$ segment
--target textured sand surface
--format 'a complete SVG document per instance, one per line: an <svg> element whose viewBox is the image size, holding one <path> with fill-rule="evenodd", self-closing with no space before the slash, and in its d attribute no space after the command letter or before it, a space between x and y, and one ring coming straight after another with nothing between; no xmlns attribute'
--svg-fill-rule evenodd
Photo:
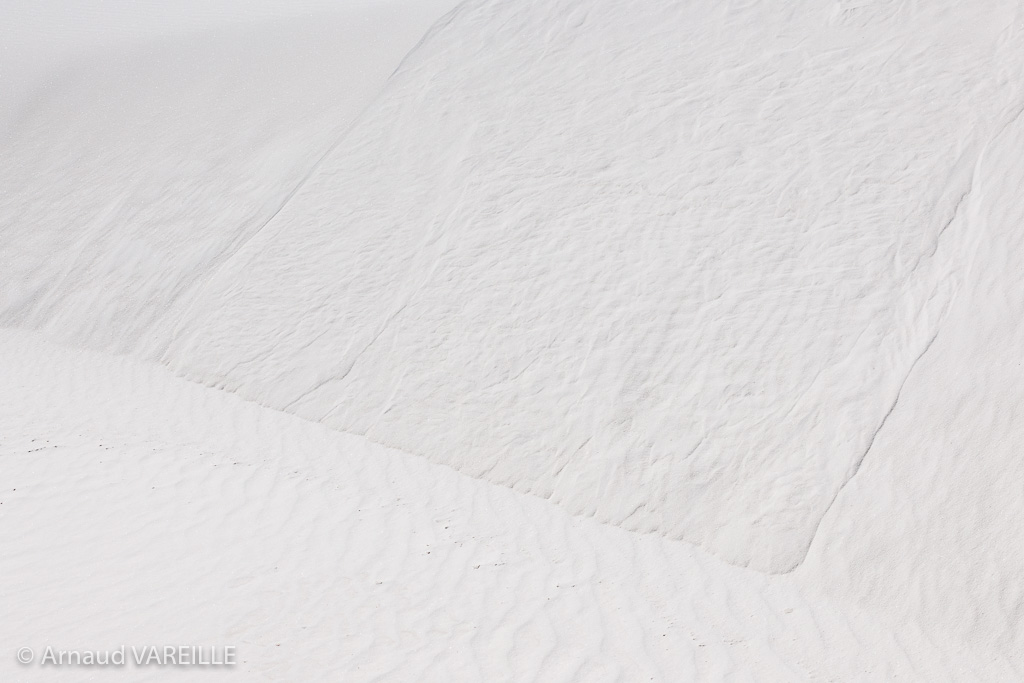
<svg viewBox="0 0 1024 683"><path fill-rule="evenodd" d="M337 101L293 75L318 47L305 41L259 83L293 105L265 110L211 78L206 91L189 72L180 88L199 103L216 102L213 113L164 129L146 116L151 97L130 94L131 129L116 117L108 127L57 102L46 106L17 140L7 169L14 192L0 207L12 231L27 232L5 263L23 289L7 294L6 321L49 330L62 340L161 360L189 378L451 465L464 473L552 499L570 511L700 544L732 563L788 572L803 559L822 516L871 446L913 368L932 343L962 277L963 253L975 237L962 216L981 151L1024 102L1016 85L1024 59L1011 3L996 4L983 17L952 3L889 10L877 4L852 12L766 3L724 11L715 3L669 3L637 10L632 3L607 0L589 3L468 2L435 26L352 130L312 167L309 150L324 148L326 130L291 93L314 93L317 112ZM69 103L87 99L77 90L112 92L125 75L110 83L85 79L63 92ZM67 147L92 155L67 172ZM129 154L119 145L137 129L144 141ZM164 77L152 98L162 104L175 83ZM39 130L59 121L65 145ZM75 231L37 229L64 221L80 227ZM229 62L249 69L251 53ZM22 185L26 164L40 170Z"/></svg>
<svg viewBox="0 0 1024 683"><path fill-rule="evenodd" d="M1012 13L999 10L969 33L956 32L965 15L922 6L868 32L809 4L790 17L777 2L724 12L714 3L664 3L656 8L609 0L604 2L467 2L408 61L381 99L275 220L214 276L163 358L188 377L453 465L462 472L551 498L573 512L702 544L731 562L781 572L802 560L821 516L862 458L948 306L967 233L958 214L980 149L1022 100L993 63L1018 71L1024 62L1018 34L1004 32Z"/></svg>
<svg viewBox="0 0 1024 683"><path fill-rule="evenodd" d="M760 3L485 0L421 2L303 3L48 3L0 6L0 439L0 680L150 679L532 681L828 680L1005 681L1024 680L1024 325L1024 6L1008 0L977 7L952 2ZM220 673L178 668L57 671L14 663L14 650L199 642L237 645L240 664Z"/></svg>

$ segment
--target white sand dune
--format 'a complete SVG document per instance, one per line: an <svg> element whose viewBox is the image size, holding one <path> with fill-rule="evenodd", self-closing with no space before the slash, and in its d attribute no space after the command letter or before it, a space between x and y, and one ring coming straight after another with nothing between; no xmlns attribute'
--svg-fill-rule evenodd
<svg viewBox="0 0 1024 683"><path fill-rule="evenodd" d="M10 4L0 74L15 74L0 113L0 435L0 578L4 680L233 676L243 680L1019 680L1024 678L1024 558L1022 472L1024 219L1024 15L1018 2L963 3L658 3L470 0L448 15L452 2L253 4L125 5ZM13 662L17 647L92 648L193 642L237 644L241 663L221 675L184 668L56 671Z"/></svg>

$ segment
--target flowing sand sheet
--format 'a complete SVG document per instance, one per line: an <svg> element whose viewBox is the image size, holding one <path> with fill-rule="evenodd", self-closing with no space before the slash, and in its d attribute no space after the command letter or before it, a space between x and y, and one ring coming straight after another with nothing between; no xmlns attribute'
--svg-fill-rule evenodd
<svg viewBox="0 0 1024 683"><path fill-rule="evenodd" d="M469 2L436 26L358 123L268 224L226 209L196 231L196 203L186 202L182 227L162 201L141 201L141 216L118 217L138 204L100 194L71 273L36 269L39 285L13 306L16 321L161 360L188 377L449 465L465 473L553 499L574 513L698 543L732 563L788 572L803 559L824 511L858 466L914 365L933 339L958 281L968 240L961 214L980 149L1011 115L1017 93L1005 84L1021 50L1005 29L1013 14L997 6L980 18L958 4L850 9L771 2L739 8L708 2L660 3L653 7L608 0L590 3ZM152 257L124 239L156 224L167 244L189 243L164 264L172 283L153 275ZM34 227L43 219L19 214L17 224ZM26 211L63 211L31 200Z"/></svg>
<svg viewBox="0 0 1024 683"><path fill-rule="evenodd" d="M1 8L0 201L0 328L0 368L0 680L50 680L55 671L13 663L17 646L80 648L190 642L239 645L238 680L1021 680L1024 676L1024 459L1024 201L1024 8L1017 2L787 2L468 1L424 31L453 3L373 2L304 17L323 3L184 3L174 9L116 11L118 0L95 4L97 21L47 26L39 6L18 1ZM202 671L125 669L103 675L204 680Z"/></svg>

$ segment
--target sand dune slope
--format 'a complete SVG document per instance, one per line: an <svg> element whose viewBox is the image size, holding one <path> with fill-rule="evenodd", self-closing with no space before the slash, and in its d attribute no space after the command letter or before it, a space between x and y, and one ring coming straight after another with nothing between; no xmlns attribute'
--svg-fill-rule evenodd
<svg viewBox="0 0 1024 683"><path fill-rule="evenodd" d="M199 144L188 165L124 193L106 166L95 170L96 184L79 176L38 179L4 203L17 238L11 269L28 268L2 314L7 323L46 329L62 339L162 360L184 376L450 465L465 473L553 499L570 511L700 544L731 562L771 571L789 571L803 559L824 512L871 446L913 368L930 347L964 276L962 255L974 237L963 218L980 152L1023 102L1015 84L1024 62L1012 3L999 3L982 16L956 2L892 8L883 2L840 11L816 5L675 3L647 7L607 0L594 3L469 2L439 22L352 130L316 166L266 129L203 118L225 167ZM112 149L118 170L149 167ZM224 144L222 130L251 137L256 156L239 140ZM166 145L195 132L172 129ZM168 173L168 164L152 158L153 173ZM243 98L228 97L232 107L252 106ZM38 201L58 187L58 202ZM77 230L56 229L74 217Z"/></svg>

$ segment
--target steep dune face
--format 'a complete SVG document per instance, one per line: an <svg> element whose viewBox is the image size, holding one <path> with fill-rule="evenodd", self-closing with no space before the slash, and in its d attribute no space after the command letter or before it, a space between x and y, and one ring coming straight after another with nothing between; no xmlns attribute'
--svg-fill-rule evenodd
<svg viewBox="0 0 1024 683"><path fill-rule="evenodd" d="M1 301L4 323L45 329L64 339L160 359L188 378L450 465L467 474L553 499L571 512L700 544L729 562L780 573L800 564L824 514L872 444L968 276L962 255L973 243L963 214L980 151L1012 116L1021 94L1006 86L1019 72L1024 55L1004 28L1012 22L1011 4L996 4L980 19L958 3L833 5L772 2L743 7L710 2L638 4L599 0L592 2L468 2L433 29L357 124L304 181L245 189L257 209L173 221L174 210L140 191L143 214L127 215L128 201L75 213L101 185L71 179L56 208L17 192L0 207L5 224L18 226L8 262L28 285ZM166 262L143 249L117 255L128 225L147 241L160 224ZM224 193L203 186L195 207ZM174 195L191 207L190 191Z"/></svg>

